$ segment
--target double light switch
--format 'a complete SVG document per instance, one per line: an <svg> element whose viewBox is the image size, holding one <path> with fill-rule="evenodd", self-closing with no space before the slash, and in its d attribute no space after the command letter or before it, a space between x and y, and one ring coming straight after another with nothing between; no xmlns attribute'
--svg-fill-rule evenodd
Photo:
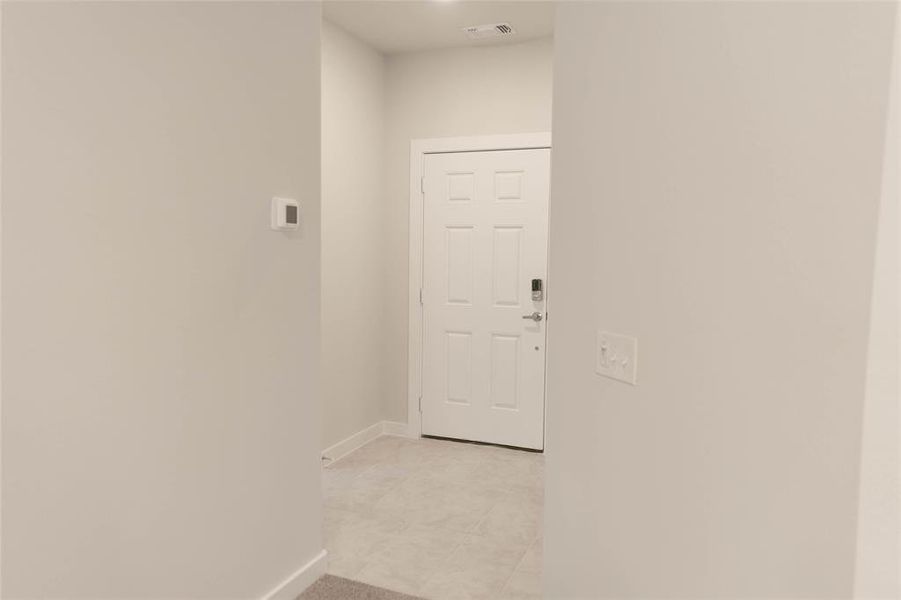
<svg viewBox="0 0 901 600"><path fill-rule="evenodd" d="M596 349L596 370L597 374L636 386L637 368L637 338L600 330L597 332Z"/></svg>

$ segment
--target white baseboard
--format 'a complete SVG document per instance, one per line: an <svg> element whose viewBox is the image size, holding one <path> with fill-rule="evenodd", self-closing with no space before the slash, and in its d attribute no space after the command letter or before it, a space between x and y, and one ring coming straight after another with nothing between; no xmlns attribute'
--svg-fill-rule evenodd
<svg viewBox="0 0 901 600"><path fill-rule="evenodd" d="M401 436L405 437L409 436L409 429L407 424L398 422L388 421L380 421L325 449L322 453L323 458L330 462L336 461L373 440L383 435Z"/></svg>
<svg viewBox="0 0 901 600"><path fill-rule="evenodd" d="M324 548L319 554L310 561L295 572L270 592L263 596L262 600L296 600L304 590L326 573L327 569L327 552Z"/></svg>
<svg viewBox="0 0 901 600"><path fill-rule="evenodd" d="M411 437L408 424L399 422L387 421L382 421L383 429L383 434L388 435L404 437Z"/></svg>
<svg viewBox="0 0 901 600"><path fill-rule="evenodd" d="M332 462L341 458L360 447L382 435L383 431L383 426L382 422L378 422L370 426L325 449L322 453L322 457Z"/></svg>

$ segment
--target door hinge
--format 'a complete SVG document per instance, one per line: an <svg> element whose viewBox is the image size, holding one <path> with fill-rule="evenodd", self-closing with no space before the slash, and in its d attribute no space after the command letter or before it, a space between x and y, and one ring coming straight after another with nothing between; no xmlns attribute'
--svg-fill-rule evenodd
<svg viewBox="0 0 901 600"><path fill-rule="evenodd" d="M422 396L420 396L418 400L419 404L418 403L419 411L421 414L422 412Z"/></svg>
<svg viewBox="0 0 901 600"><path fill-rule="evenodd" d="M423 195L424 193L424 176L421 176L420 183L420 190Z"/></svg>
<svg viewBox="0 0 901 600"><path fill-rule="evenodd" d="M424 289L420 288L419 293L419 302L421 306L424 304L423 299L423 290Z"/></svg>

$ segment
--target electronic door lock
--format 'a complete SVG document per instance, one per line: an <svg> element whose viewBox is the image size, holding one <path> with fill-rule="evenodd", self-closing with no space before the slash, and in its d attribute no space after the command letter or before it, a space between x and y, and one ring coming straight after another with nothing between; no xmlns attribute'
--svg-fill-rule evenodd
<svg viewBox="0 0 901 600"><path fill-rule="evenodd" d="M544 300L543 291L543 283L542 279L531 279L531 286L532 300L535 302L540 302Z"/></svg>

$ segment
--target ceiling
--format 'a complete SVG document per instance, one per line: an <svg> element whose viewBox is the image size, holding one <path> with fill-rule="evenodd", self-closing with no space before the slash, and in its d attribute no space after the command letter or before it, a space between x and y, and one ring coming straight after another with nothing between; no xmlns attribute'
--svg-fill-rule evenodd
<svg viewBox="0 0 901 600"><path fill-rule="evenodd" d="M457 0L326 0L323 4L323 17L347 31L383 53L388 54L443 48L509 44L553 35L554 2L530 1ZM517 32L513 35L474 41L467 38L461 29L468 26L497 23L508 22Z"/></svg>

